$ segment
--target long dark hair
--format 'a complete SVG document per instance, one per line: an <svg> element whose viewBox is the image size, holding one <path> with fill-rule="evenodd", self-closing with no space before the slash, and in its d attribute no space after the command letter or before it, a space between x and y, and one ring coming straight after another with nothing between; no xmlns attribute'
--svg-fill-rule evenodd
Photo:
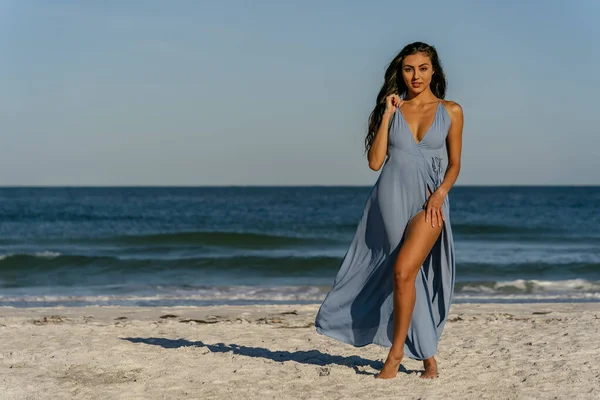
<svg viewBox="0 0 600 400"><path fill-rule="evenodd" d="M377 96L376 105L369 117L368 131L365 141L365 152L369 151L381 121L386 105L386 99L388 95L396 94L403 98L406 94L408 90L401 73L402 61L407 56L422 52L428 55L431 61L434 72L430 85L430 89L437 98L443 99L445 95L447 83L437 52L434 46L421 42L415 42L405 46L394 58L389 65L385 73L384 83Z"/></svg>

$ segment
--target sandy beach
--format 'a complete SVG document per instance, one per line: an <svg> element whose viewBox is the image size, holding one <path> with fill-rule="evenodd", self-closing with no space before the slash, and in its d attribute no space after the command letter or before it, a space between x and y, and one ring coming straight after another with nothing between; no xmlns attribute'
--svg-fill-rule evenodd
<svg viewBox="0 0 600 400"><path fill-rule="evenodd" d="M434 380L419 379L422 362L405 358L396 378L387 380L373 379L387 355L387 349L374 345L355 348L316 333L313 322L318 305L171 307L147 307L1 308L0 324L2 347L0 358L0 396L3 400L16 399L335 399L341 398L395 399L600 399L600 303L541 303L537 304L454 304L437 353L440 377Z"/></svg>

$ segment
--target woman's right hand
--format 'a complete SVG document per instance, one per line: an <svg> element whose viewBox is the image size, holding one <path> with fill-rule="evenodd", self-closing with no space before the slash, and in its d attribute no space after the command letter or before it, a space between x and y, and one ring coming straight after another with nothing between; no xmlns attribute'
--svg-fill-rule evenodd
<svg viewBox="0 0 600 400"><path fill-rule="evenodd" d="M386 106L385 113L387 113L391 114L395 113L398 108L403 104L404 100L403 100L396 94L391 94L393 95L388 95L386 98Z"/></svg>

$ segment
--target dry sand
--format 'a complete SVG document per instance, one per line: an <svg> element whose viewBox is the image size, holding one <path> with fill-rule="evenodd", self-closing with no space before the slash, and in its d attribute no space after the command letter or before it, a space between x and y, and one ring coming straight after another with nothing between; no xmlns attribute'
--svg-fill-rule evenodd
<svg viewBox="0 0 600 400"><path fill-rule="evenodd" d="M376 345L356 348L318 334L314 328L314 317L319 305L176 307L147 307L0 308L0 331L2 342L0 357L0 399L343 399L600 399L600 303L547 303L543 304L454 304L439 345L437 356L440 377L433 380L419 379L422 362L405 358L396 378L387 380L373 379L387 355L387 349Z"/></svg>

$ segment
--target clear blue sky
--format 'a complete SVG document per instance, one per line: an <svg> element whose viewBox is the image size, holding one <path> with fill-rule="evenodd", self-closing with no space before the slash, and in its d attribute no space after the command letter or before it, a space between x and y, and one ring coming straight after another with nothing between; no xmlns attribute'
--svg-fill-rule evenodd
<svg viewBox="0 0 600 400"><path fill-rule="evenodd" d="M365 1L64 1L0 0L0 121L0 185L371 185L380 173L369 170L363 151L366 126L387 65L405 44L420 40L437 46L449 83L447 98L462 104L465 117L462 170L456 185L487 184L600 184L600 63L599 38L600 2L593 0L565 1Z"/></svg>

